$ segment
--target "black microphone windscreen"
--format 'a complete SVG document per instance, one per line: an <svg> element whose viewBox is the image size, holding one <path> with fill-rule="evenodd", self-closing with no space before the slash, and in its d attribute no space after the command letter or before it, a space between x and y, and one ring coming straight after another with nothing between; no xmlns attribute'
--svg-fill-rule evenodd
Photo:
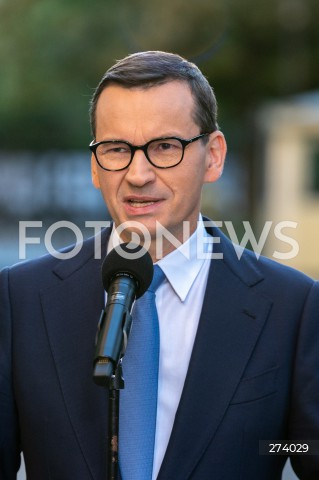
<svg viewBox="0 0 319 480"><path fill-rule="evenodd" d="M150 255L146 249L140 245L134 245L131 243L123 243L111 250L111 251L105 258L102 265L102 279L104 288L107 292L113 278L121 274L127 274L132 276L137 282L136 299L143 295L148 288L153 278L153 263Z"/></svg>

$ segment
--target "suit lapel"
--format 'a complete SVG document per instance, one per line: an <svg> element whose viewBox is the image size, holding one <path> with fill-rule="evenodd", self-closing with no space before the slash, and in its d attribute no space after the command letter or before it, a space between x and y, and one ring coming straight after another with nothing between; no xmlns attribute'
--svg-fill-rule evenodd
<svg viewBox="0 0 319 480"><path fill-rule="evenodd" d="M93 248L92 244L86 244L84 250L74 261L66 261L59 264L54 273L62 280L58 285L42 293L41 298L46 328L66 408L80 448L93 478L100 478L107 473L97 470L105 467L105 451L108 397L107 390L95 385L92 378L94 353L98 319L104 303L103 290L100 270L102 261L93 259Z"/></svg>
<svg viewBox="0 0 319 480"><path fill-rule="evenodd" d="M212 262L200 320L188 372L170 440L157 480L164 480L168 478L188 479L213 438L216 431L232 398L263 327L271 306L270 302L255 293L252 284L257 283L263 279L249 267L245 282L235 273L238 268L248 269L244 262L240 266L233 247L229 245L229 241L224 238L222 243L233 250L228 254L222 246L224 260L217 260ZM241 271L240 276L246 275Z"/></svg>

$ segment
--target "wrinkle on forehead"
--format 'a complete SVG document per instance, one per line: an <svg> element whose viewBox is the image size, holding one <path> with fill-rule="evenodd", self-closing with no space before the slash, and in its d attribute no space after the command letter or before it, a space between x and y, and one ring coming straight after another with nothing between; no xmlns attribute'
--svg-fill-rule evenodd
<svg viewBox="0 0 319 480"><path fill-rule="evenodd" d="M151 139L166 136L181 136L186 138L198 134L199 130L193 119L194 105L193 97L190 89L185 82L174 81L159 86L155 86L148 89L140 88L129 89L116 85L112 85L105 88L100 97L97 106L97 141L118 138L139 144L147 142Z"/></svg>

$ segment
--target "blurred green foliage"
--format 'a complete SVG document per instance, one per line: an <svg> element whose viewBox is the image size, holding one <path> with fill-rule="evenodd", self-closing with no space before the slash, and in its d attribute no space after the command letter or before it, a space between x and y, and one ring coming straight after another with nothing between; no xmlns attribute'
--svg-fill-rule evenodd
<svg viewBox="0 0 319 480"><path fill-rule="evenodd" d="M195 61L207 76L214 87L221 107L220 122L238 149L249 141L254 111L262 100L318 88L319 84L319 0L271 0L258 2L251 0L166 0L156 1L132 0L0 0L0 141L1 149L40 150L50 148L85 148L91 139L87 113L90 96L103 73L115 60L135 51L155 49L173 51Z"/></svg>

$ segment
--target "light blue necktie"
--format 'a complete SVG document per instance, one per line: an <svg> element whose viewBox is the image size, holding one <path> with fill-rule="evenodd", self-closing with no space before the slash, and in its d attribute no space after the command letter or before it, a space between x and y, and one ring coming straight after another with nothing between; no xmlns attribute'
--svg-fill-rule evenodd
<svg viewBox="0 0 319 480"><path fill-rule="evenodd" d="M123 375L125 382L125 389L121 390L120 397L119 460L122 480L151 480L152 476L156 422L159 357L159 328L157 312L155 302L155 291L164 279L165 275L159 266L155 265L153 279L149 289L135 303L133 310L133 324L123 362Z"/></svg>

